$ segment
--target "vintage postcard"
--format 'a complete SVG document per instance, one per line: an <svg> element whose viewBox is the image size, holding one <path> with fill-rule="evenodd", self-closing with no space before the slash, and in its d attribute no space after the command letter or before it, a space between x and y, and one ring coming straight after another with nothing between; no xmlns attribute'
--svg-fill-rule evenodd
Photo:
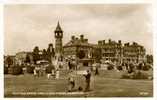
<svg viewBox="0 0 157 100"><path fill-rule="evenodd" d="M86 98L93 97L145 97L153 97L153 79L154 81L153 72L154 68L153 63L153 41L152 18L151 12L152 6L151 4L13 4L15 5L5 4L4 7L4 78L4 98L21 98L25 97L34 98L43 98L78 97Z"/></svg>

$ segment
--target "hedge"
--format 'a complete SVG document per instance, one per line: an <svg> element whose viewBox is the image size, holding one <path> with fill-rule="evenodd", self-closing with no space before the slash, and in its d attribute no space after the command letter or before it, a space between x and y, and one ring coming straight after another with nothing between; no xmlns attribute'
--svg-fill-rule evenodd
<svg viewBox="0 0 157 100"><path fill-rule="evenodd" d="M109 70L113 70L114 68L114 66L110 64L109 64L107 68Z"/></svg>
<svg viewBox="0 0 157 100"><path fill-rule="evenodd" d="M22 72L22 67L20 66L13 66L15 67L10 67L11 73L13 75L17 75L22 74L23 70Z"/></svg>
<svg viewBox="0 0 157 100"><path fill-rule="evenodd" d="M130 74L128 73L123 74L121 78L124 79L148 79L149 77L150 76L146 73L140 71L136 71L136 72Z"/></svg>
<svg viewBox="0 0 157 100"><path fill-rule="evenodd" d="M119 70L123 70L122 66L117 66L118 71Z"/></svg>
<svg viewBox="0 0 157 100"><path fill-rule="evenodd" d="M8 74L8 67L4 67L4 74Z"/></svg>
<svg viewBox="0 0 157 100"><path fill-rule="evenodd" d="M53 65L49 65L51 66L46 67L46 73L52 73L52 69L55 69Z"/></svg>
<svg viewBox="0 0 157 100"><path fill-rule="evenodd" d="M133 74L133 79L148 79L149 76L147 76L149 75L140 71L138 71Z"/></svg>
<svg viewBox="0 0 157 100"><path fill-rule="evenodd" d="M142 70L147 71L151 68L151 66L146 64L146 66L145 64L142 68Z"/></svg>
<svg viewBox="0 0 157 100"><path fill-rule="evenodd" d="M27 66L26 69L27 69L27 73L34 73L34 71L35 67L33 66Z"/></svg>

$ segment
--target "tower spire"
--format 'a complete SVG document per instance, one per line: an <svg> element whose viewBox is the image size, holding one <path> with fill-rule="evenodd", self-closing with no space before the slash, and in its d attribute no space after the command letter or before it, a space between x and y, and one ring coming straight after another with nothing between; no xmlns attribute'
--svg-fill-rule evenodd
<svg viewBox="0 0 157 100"><path fill-rule="evenodd" d="M55 32L63 32L60 26L59 22L58 20L57 26L55 30Z"/></svg>

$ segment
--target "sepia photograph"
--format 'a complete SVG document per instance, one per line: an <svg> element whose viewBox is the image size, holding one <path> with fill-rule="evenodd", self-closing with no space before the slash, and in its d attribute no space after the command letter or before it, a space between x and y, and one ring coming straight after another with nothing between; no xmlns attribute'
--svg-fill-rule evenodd
<svg viewBox="0 0 157 100"><path fill-rule="evenodd" d="M105 98L110 97L153 97L153 72L154 68L153 63L153 38L151 4L13 4L15 5L4 4L4 56L3 54L4 61L4 98L23 98L27 97L32 98L59 98L63 97L67 98L72 97L81 97L85 98L96 97L101 97Z"/></svg>

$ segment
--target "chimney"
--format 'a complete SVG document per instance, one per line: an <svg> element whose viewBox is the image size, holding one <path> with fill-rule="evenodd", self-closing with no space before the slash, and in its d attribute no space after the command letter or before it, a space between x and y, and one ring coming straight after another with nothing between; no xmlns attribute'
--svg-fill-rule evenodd
<svg viewBox="0 0 157 100"><path fill-rule="evenodd" d="M80 39L82 43L84 39L84 35L80 35Z"/></svg>
<svg viewBox="0 0 157 100"><path fill-rule="evenodd" d="M121 44L121 40L118 40L118 43Z"/></svg>
<svg viewBox="0 0 157 100"><path fill-rule="evenodd" d="M103 40L103 46L105 44L105 40Z"/></svg>
<svg viewBox="0 0 157 100"><path fill-rule="evenodd" d="M84 39L84 42L87 43L88 43L88 39Z"/></svg>
<svg viewBox="0 0 157 100"><path fill-rule="evenodd" d="M110 38L108 42L111 43L111 39Z"/></svg>
<svg viewBox="0 0 157 100"><path fill-rule="evenodd" d="M129 46L130 45L129 42L127 43L125 43L124 46Z"/></svg>
<svg viewBox="0 0 157 100"><path fill-rule="evenodd" d="M50 48L52 46L53 48L53 44L51 42L49 45Z"/></svg>
<svg viewBox="0 0 157 100"><path fill-rule="evenodd" d="M133 45L137 45L137 43L135 42L133 42Z"/></svg>
<svg viewBox="0 0 157 100"><path fill-rule="evenodd" d="M74 38L77 40L78 40L78 37Z"/></svg>
<svg viewBox="0 0 157 100"><path fill-rule="evenodd" d="M100 39L98 42L98 45L102 45L102 41Z"/></svg>
<svg viewBox="0 0 157 100"><path fill-rule="evenodd" d="M73 36L75 35L71 36L71 40L74 41L75 40L75 36Z"/></svg>

